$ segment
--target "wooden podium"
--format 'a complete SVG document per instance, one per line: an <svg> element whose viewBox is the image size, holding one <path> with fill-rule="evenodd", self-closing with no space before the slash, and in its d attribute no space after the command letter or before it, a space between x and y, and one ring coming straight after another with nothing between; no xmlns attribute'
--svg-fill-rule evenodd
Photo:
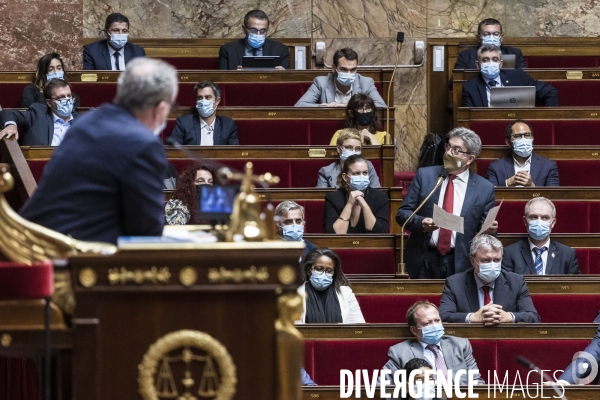
<svg viewBox="0 0 600 400"><path fill-rule="evenodd" d="M89 400L124 399L230 399L293 400L302 398L299 371L302 361L302 338L293 325L302 310L302 302L296 290L301 281L298 262L304 244L280 241L266 242L220 243L201 245L138 245L136 249L122 250L112 256L79 255L69 259L76 303L73 319L74 383L74 398Z"/></svg>

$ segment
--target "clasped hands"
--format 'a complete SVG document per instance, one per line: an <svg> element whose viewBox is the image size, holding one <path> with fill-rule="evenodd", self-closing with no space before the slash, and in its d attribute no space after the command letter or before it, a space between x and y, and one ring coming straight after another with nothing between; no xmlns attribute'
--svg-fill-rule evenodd
<svg viewBox="0 0 600 400"><path fill-rule="evenodd" d="M531 176L527 171L523 170L518 172L513 176L507 179L507 183L506 181L507 186L535 186L531 178Z"/></svg>
<svg viewBox="0 0 600 400"><path fill-rule="evenodd" d="M512 315L509 313L502 310L502 306L494 303L490 302L476 312L471 314L469 318L470 323L483 323L484 326L489 326L498 325L504 323L512 323Z"/></svg>
<svg viewBox="0 0 600 400"><path fill-rule="evenodd" d="M364 198L364 193L358 190L355 190L350 192L348 199L348 204L360 206L362 209L364 205L366 205L366 202Z"/></svg>

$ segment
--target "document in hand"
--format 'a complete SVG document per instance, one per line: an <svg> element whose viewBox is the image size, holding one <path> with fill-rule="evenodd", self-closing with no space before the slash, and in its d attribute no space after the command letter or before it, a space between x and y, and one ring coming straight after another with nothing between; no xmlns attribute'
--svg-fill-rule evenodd
<svg viewBox="0 0 600 400"><path fill-rule="evenodd" d="M478 233L477 235L481 234L491 227L496 219L498 213L503 201L503 198L499 205L494 207L490 209L483 224L481 229Z"/></svg>
<svg viewBox="0 0 600 400"><path fill-rule="evenodd" d="M447 212L435 204L434 203L433 216L433 221L436 226L450 230L460 233L464 233L464 218Z"/></svg>

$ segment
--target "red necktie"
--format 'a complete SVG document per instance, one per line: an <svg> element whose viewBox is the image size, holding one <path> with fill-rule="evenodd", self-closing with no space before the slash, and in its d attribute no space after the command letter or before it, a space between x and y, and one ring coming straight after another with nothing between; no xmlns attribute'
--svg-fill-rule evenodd
<svg viewBox="0 0 600 400"><path fill-rule="evenodd" d="M454 188L453 181L456 177L456 175L449 175L449 177L444 197L443 206L443 210L451 214L453 213L454 197ZM451 250L452 231L444 228L440 228L439 231L438 245L437 247L440 254L445 255Z"/></svg>
<svg viewBox="0 0 600 400"><path fill-rule="evenodd" d="M484 292L484 306L490 303L491 301L490 292L489 294L490 287L488 286L482 286L482 288Z"/></svg>

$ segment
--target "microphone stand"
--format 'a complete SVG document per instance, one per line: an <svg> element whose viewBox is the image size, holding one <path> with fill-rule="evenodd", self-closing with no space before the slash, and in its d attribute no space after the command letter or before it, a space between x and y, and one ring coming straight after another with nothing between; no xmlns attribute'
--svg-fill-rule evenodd
<svg viewBox="0 0 600 400"><path fill-rule="evenodd" d="M539 373L542 377L542 379L552 383L552 387L557 396L560 396L561 400L567 400L566 396L564 396L564 389L563 391L563 395L561 396L558 390L557 386L550 377L531 361L521 356L517 356L517 362L526 367ZM543 381L542 384L543 386Z"/></svg>
<svg viewBox="0 0 600 400"><path fill-rule="evenodd" d="M411 219L422 207L428 200L436 190L443 182L447 175L440 174L434 187L428 195L413 212L406 220L401 227L401 259L399 264L397 265L396 278L405 277L407 273L406 268L404 261L404 230L406 225Z"/></svg>

